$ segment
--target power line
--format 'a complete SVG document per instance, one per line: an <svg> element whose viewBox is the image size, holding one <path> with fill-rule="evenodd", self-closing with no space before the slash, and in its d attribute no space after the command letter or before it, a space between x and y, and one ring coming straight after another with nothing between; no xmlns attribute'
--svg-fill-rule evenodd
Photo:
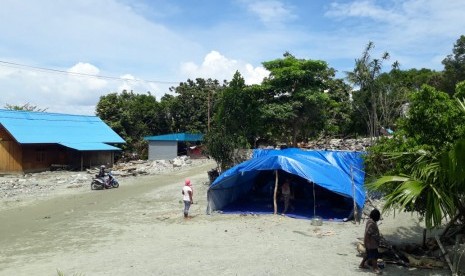
<svg viewBox="0 0 465 276"><path fill-rule="evenodd" d="M0 66L8 67L13 68L26 68L29 70L33 70L43 72L50 72L54 73L70 75L88 77L103 79L116 80L134 82L159 83L157 84L178 84L181 82L167 81L150 80L138 79L133 79L117 77L100 75L87 74L85 73L72 72L61 70L42 67L33 66L16 63L4 61L0 61Z"/></svg>

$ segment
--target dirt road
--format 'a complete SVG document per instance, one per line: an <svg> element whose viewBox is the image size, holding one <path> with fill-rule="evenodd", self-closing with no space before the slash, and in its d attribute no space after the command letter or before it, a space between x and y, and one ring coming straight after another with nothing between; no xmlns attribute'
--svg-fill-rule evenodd
<svg viewBox="0 0 465 276"><path fill-rule="evenodd" d="M106 246L108 241L117 240L124 228L130 228L131 224L142 221L147 223L153 220L179 219L181 215L181 204L176 200L185 177L191 178L197 189L203 188L201 183L207 181L207 171L215 165L211 161L201 165L169 174L120 179L121 186L117 189L98 191L88 190L84 192L79 191L65 195L59 195L40 201L33 201L0 211L0 275L56 275L56 269L65 269L73 260L64 261L63 267L59 264L46 264L57 255L67 252L74 252L73 254L84 254L88 251L95 252ZM122 256L106 255L102 254L99 258L104 262L117 263ZM196 216L204 213L194 205L192 209ZM82 273L88 270L84 267L71 270L75 273ZM206 199L197 198L198 203Z"/></svg>
<svg viewBox="0 0 465 276"><path fill-rule="evenodd" d="M117 189L101 191L92 191L88 188L67 190L68 194L58 194L48 199L23 202L11 202L12 206L0 209L0 275L57 275L58 270L67 275L216 275L369 275L370 271L358 269L358 265L361 259L357 254L355 245L364 232L364 224L357 224L325 221L322 226L312 226L309 221L274 215L206 215L207 171L214 166L213 161L167 174L120 179L121 186ZM386 217L380 229L386 239L399 241L421 238L422 227L417 218L403 213L394 218ZM194 204L191 208L192 219L184 221L182 213L181 188L185 177L190 178L194 186ZM384 270L387 275L451 275L447 270L417 270L391 265Z"/></svg>

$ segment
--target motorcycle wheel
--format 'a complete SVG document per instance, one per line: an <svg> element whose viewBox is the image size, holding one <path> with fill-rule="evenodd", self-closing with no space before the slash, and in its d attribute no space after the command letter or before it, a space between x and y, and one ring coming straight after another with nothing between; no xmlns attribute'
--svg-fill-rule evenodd
<svg viewBox="0 0 465 276"><path fill-rule="evenodd" d="M92 182L91 185L91 190L99 190L101 187L98 183L94 182Z"/></svg>
<svg viewBox="0 0 465 276"><path fill-rule="evenodd" d="M119 186L119 184L117 180L114 180L112 183L113 188L118 188Z"/></svg>

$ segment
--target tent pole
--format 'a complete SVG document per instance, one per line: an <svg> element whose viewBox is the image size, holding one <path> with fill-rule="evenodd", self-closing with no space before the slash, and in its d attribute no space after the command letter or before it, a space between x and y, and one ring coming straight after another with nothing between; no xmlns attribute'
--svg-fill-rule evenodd
<svg viewBox="0 0 465 276"><path fill-rule="evenodd" d="M273 198L274 202L274 213L276 216L277 212L277 198L278 182L278 172L279 171L275 170L275 179L274 196Z"/></svg>
<svg viewBox="0 0 465 276"><path fill-rule="evenodd" d="M315 219L316 215L316 204L315 189L315 184L316 183L312 182L313 186L313 198L314 212L313 216Z"/></svg>
<svg viewBox="0 0 465 276"><path fill-rule="evenodd" d="M358 213L356 203L355 186L353 176L353 167L352 164L350 168L351 174L352 190L353 194L354 216L354 220L355 222L359 222L358 219Z"/></svg>

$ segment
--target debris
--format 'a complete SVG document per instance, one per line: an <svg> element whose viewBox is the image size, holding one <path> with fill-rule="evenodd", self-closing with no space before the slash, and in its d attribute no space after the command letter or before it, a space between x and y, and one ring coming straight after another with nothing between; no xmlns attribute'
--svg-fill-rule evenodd
<svg viewBox="0 0 465 276"><path fill-rule="evenodd" d="M435 238L440 248L444 255L446 261L449 266L449 268L450 268L453 273L454 271L453 266L450 260L449 256L445 250L441 242L440 241L439 236L437 235L435 235Z"/></svg>
<svg viewBox="0 0 465 276"><path fill-rule="evenodd" d="M81 172L60 170L48 171L36 173L29 173L22 175L4 175L0 177L0 199L10 200L14 200L25 197L36 197L45 196L54 190L61 189L64 191L67 189L86 189L90 186L91 178L98 174L99 166ZM125 177L152 174L160 174L175 171L187 166L190 166L209 161L206 159L196 159L192 161L186 156L177 157L173 160L155 160L157 161L138 160L115 164L111 169L113 175L120 177ZM174 163L182 165L179 167L174 166Z"/></svg>

